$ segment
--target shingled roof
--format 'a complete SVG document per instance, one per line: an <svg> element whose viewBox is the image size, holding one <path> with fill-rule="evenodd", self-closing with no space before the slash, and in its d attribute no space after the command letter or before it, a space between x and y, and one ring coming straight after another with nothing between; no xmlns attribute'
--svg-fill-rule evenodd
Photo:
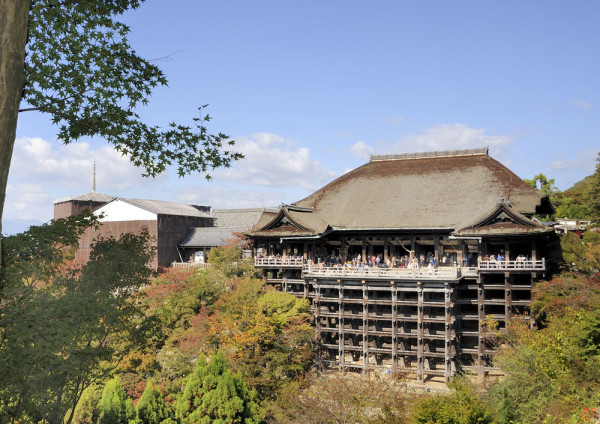
<svg viewBox="0 0 600 424"><path fill-rule="evenodd" d="M209 210L210 208L206 206L200 206L164 201L140 199L120 198L119 200L140 208L153 213L161 215L187 216L196 217L203 217L210 218Z"/></svg>
<svg viewBox="0 0 600 424"><path fill-rule="evenodd" d="M89 202L107 203L114 199L114 196L107 195L93 191L85 194L80 195L73 197L68 197L54 200L53 203L56 204L72 201Z"/></svg>
<svg viewBox="0 0 600 424"><path fill-rule="evenodd" d="M313 221L323 222L333 229L357 230L378 229L459 229L470 225L474 218L485 214L494 208L501 197L508 200L515 211L526 216L536 213L552 213L552 208L546 194L533 188L502 164L488 155L488 148L472 150L435 152L400 155L372 156L368 163L343 175L304 199L292 204L294 206L312 209ZM262 219L249 234L257 235L273 224ZM322 227L311 226L313 232L321 232Z"/></svg>

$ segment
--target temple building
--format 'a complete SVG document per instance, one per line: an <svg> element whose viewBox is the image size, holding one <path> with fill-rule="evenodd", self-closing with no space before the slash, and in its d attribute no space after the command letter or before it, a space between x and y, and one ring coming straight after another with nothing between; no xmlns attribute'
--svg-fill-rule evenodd
<svg viewBox="0 0 600 424"><path fill-rule="evenodd" d="M262 269L268 282L311 301L320 359L326 364L343 369L378 369L415 375L420 381L438 375L448 380L459 370L482 374L498 372L489 359L494 350L487 333L492 322L503 332L512 316L518 315L528 317L532 286L548 272L550 245L556 236L553 230L532 219L534 215L545 215L555 212L546 194L533 188L502 164L488 155L488 148L474 150L434 152L398 155L372 156L368 163L343 175L300 201L263 212L257 224L245 234L253 241L255 266Z"/></svg>

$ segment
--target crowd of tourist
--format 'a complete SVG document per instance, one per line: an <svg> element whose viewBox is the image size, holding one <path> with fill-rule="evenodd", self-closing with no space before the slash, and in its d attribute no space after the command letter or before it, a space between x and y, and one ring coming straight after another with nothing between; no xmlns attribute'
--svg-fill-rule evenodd
<svg viewBox="0 0 600 424"><path fill-rule="evenodd" d="M354 255L345 262L339 254L332 253L326 254L317 253L313 259L308 260L308 264L329 268L333 267L338 268L358 269L371 268L381 268L420 269L424 268L436 270L440 267L455 267L459 266L458 260L455 253L445 253L439 260L431 251L412 258L408 255L396 256L384 260L381 254L366 255L364 259L360 253ZM499 267L501 262L510 261L499 252L498 254L486 254L481 260L486 266L493 267ZM258 259L278 259L285 258L299 260L304 256L295 251L287 255L276 254L264 256L260 253L256 254ZM478 255L473 253L473 254L464 255L460 266L469 267L478 265ZM513 265L526 267L532 264L531 257L520 253L514 260L516 263Z"/></svg>

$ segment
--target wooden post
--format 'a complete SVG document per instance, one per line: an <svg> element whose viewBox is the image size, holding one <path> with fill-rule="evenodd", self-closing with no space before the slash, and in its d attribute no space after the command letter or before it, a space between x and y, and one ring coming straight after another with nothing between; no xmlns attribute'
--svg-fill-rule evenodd
<svg viewBox="0 0 600 424"><path fill-rule="evenodd" d="M386 264L389 259L389 239L386 235L386 237L384 237L384 256L383 260Z"/></svg>
<svg viewBox="0 0 600 424"><path fill-rule="evenodd" d="M512 316L512 289L511 291L513 277L511 276L509 272L505 272L504 278L505 282L505 327L506 329L508 326L508 324Z"/></svg>
<svg viewBox="0 0 600 424"><path fill-rule="evenodd" d="M345 333L344 310L343 285L340 281L339 285L338 296L338 332L339 352L338 350L339 366L340 370L343 370L345 367Z"/></svg>
<svg viewBox="0 0 600 424"><path fill-rule="evenodd" d="M397 319L397 288L395 282L391 281L391 285L392 313L392 371L393 373L397 372L398 368L398 353L397 330L398 326Z"/></svg>
<svg viewBox="0 0 600 424"><path fill-rule="evenodd" d="M366 244L366 237L363 236L362 241L362 251L361 255L363 263L364 262L366 262L367 251Z"/></svg>
<svg viewBox="0 0 600 424"><path fill-rule="evenodd" d="M304 242L303 247L303 256L304 262L307 262L309 258L308 253L308 243L306 242Z"/></svg>
<svg viewBox="0 0 600 424"><path fill-rule="evenodd" d="M424 381L424 328L423 323L424 325L424 296L423 291L422 282L417 282L418 303L417 326L417 379L420 383Z"/></svg>
<svg viewBox="0 0 600 424"><path fill-rule="evenodd" d="M367 372L369 367L368 356L368 296L367 285L365 280L362 281L363 285L363 339L362 343L363 351L363 373Z"/></svg>
<svg viewBox="0 0 600 424"><path fill-rule="evenodd" d="M398 348L401 352L399 355L399 369L406 369L406 363L404 353L407 350L406 345L406 338L404 335L406 332L406 322L404 318L399 321L398 328L399 332L402 334L399 338L397 342ZM405 299L405 292L400 292L403 301ZM405 306L401 305L401 306L397 305L396 310L398 310L398 307L402 308L403 312L405 312L404 310ZM398 321L398 311L396 315ZM398 298L398 291L396 296Z"/></svg>
<svg viewBox="0 0 600 424"><path fill-rule="evenodd" d="M437 263L438 262L439 264L439 250L440 246L439 241L439 236L435 235L437 236L434 236L434 257Z"/></svg>
<svg viewBox="0 0 600 424"><path fill-rule="evenodd" d="M451 351L452 347L452 324L451 317L452 319L451 308L451 291L450 286L447 281L444 286L444 292L445 302L444 306L445 316L445 344L444 355L445 359L444 372L445 381L449 382L453 374L453 356Z"/></svg>
<svg viewBox="0 0 600 424"><path fill-rule="evenodd" d="M412 262L415 256L416 252L416 240L414 236L411 236L410 241L411 241L410 256L410 261Z"/></svg>
<svg viewBox="0 0 600 424"><path fill-rule="evenodd" d="M479 333L478 342L478 376L482 379L485 375L485 360L484 356L485 352L484 327L483 325L485 320L484 299L485 301L484 292L484 288L483 283L481 279L481 274L478 277L478 300L477 298L478 312Z"/></svg>

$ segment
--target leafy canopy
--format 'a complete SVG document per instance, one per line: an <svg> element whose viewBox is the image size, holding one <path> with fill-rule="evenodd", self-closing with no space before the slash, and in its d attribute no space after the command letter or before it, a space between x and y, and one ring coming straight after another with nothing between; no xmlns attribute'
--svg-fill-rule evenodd
<svg viewBox="0 0 600 424"><path fill-rule="evenodd" d="M144 0L114 0L108 1L86 0L63 1L51 0L32 0L29 18L29 29L25 67L26 79L22 100L26 103L21 111L38 111L51 114L53 123L59 126L58 138L67 144L86 136L99 136L113 144L117 151L127 155L136 166L143 167L147 176L155 176L165 171L168 166L176 164L179 177L194 172L200 172L210 179L209 171L217 167L226 167L244 156L229 150L236 143L223 133L210 134L205 126L210 117L201 113L204 106L199 108L200 113L192 126L170 123L166 129L144 123L137 111L138 106L146 105L154 87L167 85L167 79L158 67L137 55L128 43L129 28L114 18L130 9L136 9Z"/></svg>
<svg viewBox="0 0 600 424"><path fill-rule="evenodd" d="M0 422L9 418L38 421L44 419L51 423L62 423L69 412L66 423L72 418L72 412L84 389L110 372L114 363L128 351L135 342L139 333L142 315L134 299L137 289L148 282L151 272L147 266L154 253L148 245L147 234L123 236L120 240L102 239L94 243L88 264L82 265L72 261L73 249L77 244L77 236L96 223L94 216L89 213L31 228L28 232L6 238L0 283Z"/></svg>

